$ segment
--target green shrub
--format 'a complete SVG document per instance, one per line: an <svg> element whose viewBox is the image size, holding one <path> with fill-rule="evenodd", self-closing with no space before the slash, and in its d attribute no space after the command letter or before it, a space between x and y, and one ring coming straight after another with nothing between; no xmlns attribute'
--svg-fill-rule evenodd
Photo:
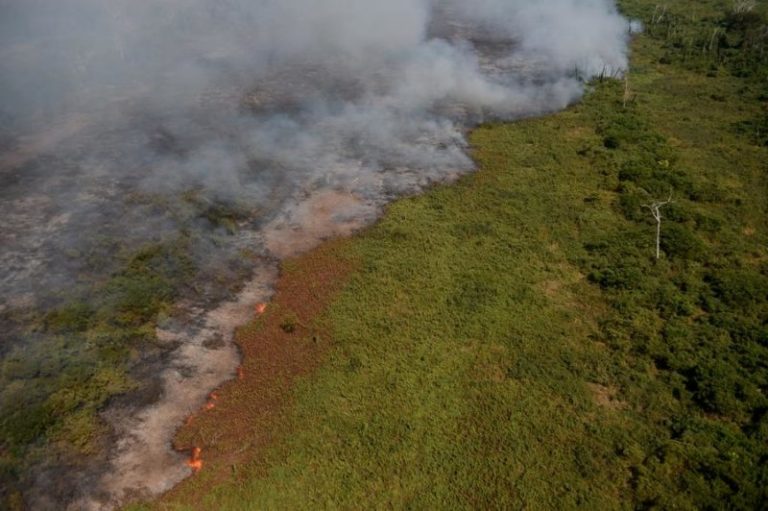
<svg viewBox="0 0 768 511"><path fill-rule="evenodd" d="M607 267L600 270L594 270L588 274L589 280L606 289L632 289L638 287L643 278L643 273L635 266L631 265L627 266Z"/></svg>
<svg viewBox="0 0 768 511"><path fill-rule="evenodd" d="M704 411L732 416L738 414L743 405L736 396L738 375L733 366L719 359L704 361L699 361L697 365L683 372L687 378L687 386L695 401Z"/></svg>
<svg viewBox="0 0 768 511"><path fill-rule="evenodd" d="M707 251L706 246L690 228L685 225L668 222L662 224L661 243L661 247L663 251L668 257L703 261L707 258L706 253Z"/></svg>
<svg viewBox="0 0 768 511"><path fill-rule="evenodd" d="M85 331L88 327L90 319L93 314L93 309L86 303L78 301L65 305L48 313L45 318L45 325L48 331L58 333L73 333Z"/></svg>
<svg viewBox="0 0 768 511"><path fill-rule="evenodd" d="M729 306L748 307L765 303L768 298L768 279L758 272L750 269L724 269L710 274L707 279L711 286L715 296Z"/></svg>
<svg viewBox="0 0 768 511"><path fill-rule="evenodd" d="M298 326L298 321L296 315L291 313L287 315L281 320L280 324L280 328L286 333L293 333Z"/></svg>
<svg viewBox="0 0 768 511"><path fill-rule="evenodd" d="M608 149L618 149L621 145L621 143L618 135L614 134L610 134L603 138L603 146Z"/></svg>

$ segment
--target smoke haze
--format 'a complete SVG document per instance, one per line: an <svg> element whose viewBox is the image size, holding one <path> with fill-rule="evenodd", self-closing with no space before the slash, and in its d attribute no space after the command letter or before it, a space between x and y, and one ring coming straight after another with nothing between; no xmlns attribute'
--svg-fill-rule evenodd
<svg viewBox="0 0 768 511"><path fill-rule="evenodd" d="M612 0L0 0L0 312L45 306L47 296L81 281L86 263L81 255L100 251L100 239L119 236L128 246L173 237L182 227L196 232L190 251L201 266L214 274L221 262L244 248L278 259L305 249L326 236L347 233L375 219L387 201L472 170L472 161L466 155L465 131L482 120L512 119L559 110L582 96L584 79L623 71L627 63L628 22L618 14ZM179 345L158 374L167 399L134 414L142 418L126 422L126 410L106 412L106 417L119 417L122 449L109 462L109 476L64 485L78 489L64 498L96 509L113 507L129 494L157 493L189 472L168 454L170 437L180 418L204 401L207 390L233 374L236 357L230 346L218 355L226 362L196 365L193 359L208 357L199 330L173 335ZM184 199L192 192L205 204L225 204L241 211L237 232L227 234L194 216ZM201 308L226 311L215 304L230 297L245 311L247 298L211 294L199 299L195 310L201 324L226 325L220 333L231 338L232 323L207 320ZM41 510L62 497L40 486L31 492ZM32 356L29 341L0 346L0 355ZM198 377L198 388L184 396L173 394L177 380ZM137 473L169 473L169 481L148 484ZM260 289L259 298L269 295L263 286L251 283L245 289ZM155 204L162 200L170 213L158 214ZM275 273L266 269L255 269L257 277ZM211 337L218 326L201 328ZM172 395L178 405L164 408Z"/></svg>
<svg viewBox="0 0 768 511"><path fill-rule="evenodd" d="M580 96L583 77L624 68L627 26L608 0L503 1L395 0L388 2L237 0L1 0L0 5L0 116L5 122L0 138L4 208L2 260L10 271L0 281L0 292L17 291L32 279L66 279L52 262L62 246L79 245L83 225L93 229L93 197L115 206L115 196L130 190L171 193L199 187L207 198L272 204L319 187L342 187L372 200L408 192L472 166L464 152L463 130L472 123L489 118L511 118L560 109ZM145 222L124 221L125 236L145 237ZM49 219L16 219L29 201ZM131 220L136 211L111 213ZM168 226L153 226L155 235Z"/></svg>

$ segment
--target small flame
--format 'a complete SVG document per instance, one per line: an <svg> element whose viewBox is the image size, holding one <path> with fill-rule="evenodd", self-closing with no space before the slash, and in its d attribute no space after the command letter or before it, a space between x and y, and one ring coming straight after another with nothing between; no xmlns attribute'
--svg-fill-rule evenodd
<svg viewBox="0 0 768 511"><path fill-rule="evenodd" d="M215 408L215 402L218 398L218 396L216 392L211 392L208 397L208 401L204 407L205 410L210 410L214 408Z"/></svg>
<svg viewBox="0 0 768 511"><path fill-rule="evenodd" d="M240 381L241 380L244 378L244 371L242 367L243 366L241 366L237 368L237 377Z"/></svg>
<svg viewBox="0 0 768 511"><path fill-rule="evenodd" d="M193 471L195 473L202 469L203 463L201 457L201 448L195 446L192 450L191 456L189 460L187 460L187 464Z"/></svg>
<svg viewBox="0 0 768 511"><path fill-rule="evenodd" d="M258 315L261 315L266 311L267 305L266 303L257 303L255 306L255 310Z"/></svg>

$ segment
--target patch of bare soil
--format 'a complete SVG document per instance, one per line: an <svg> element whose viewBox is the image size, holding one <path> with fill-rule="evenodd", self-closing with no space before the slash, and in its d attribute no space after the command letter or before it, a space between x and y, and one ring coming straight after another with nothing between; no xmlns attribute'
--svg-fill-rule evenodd
<svg viewBox="0 0 768 511"><path fill-rule="evenodd" d="M316 193L301 201L286 214L276 219L265 227L265 243L270 253L279 258L293 257L315 246L322 241L339 236L348 236L358 230L375 217L377 212L374 206L347 192L329 190Z"/></svg>
<svg viewBox="0 0 768 511"><path fill-rule="evenodd" d="M618 399L618 389L614 387L610 387L594 383L587 383L588 387L592 394L596 404L604 408L617 410L625 407L626 403Z"/></svg>

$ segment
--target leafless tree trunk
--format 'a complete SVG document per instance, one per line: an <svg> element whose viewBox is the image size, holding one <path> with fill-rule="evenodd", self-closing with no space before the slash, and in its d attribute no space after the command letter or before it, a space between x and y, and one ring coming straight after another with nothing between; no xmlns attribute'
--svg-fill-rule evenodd
<svg viewBox="0 0 768 511"><path fill-rule="evenodd" d="M665 16L667 11L667 5L661 6L657 4L652 15L651 24L656 24L661 22Z"/></svg>
<svg viewBox="0 0 768 511"><path fill-rule="evenodd" d="M623 108L626 109L627 104L630 100L632 96L629 81L629 73L627 70L624 77L624 83L623 104Z"/></svg>
<svg viewBox="0 0 768 511"><path fill-rule="evenodd" d="M654 201L649 204L645 204L642 206L649 208L657 224L656 233L656 259L660 259L660 247L661 225L662 218L661 209L665 206L673 202L671 193L667 200L663 201Z"/></svg>

